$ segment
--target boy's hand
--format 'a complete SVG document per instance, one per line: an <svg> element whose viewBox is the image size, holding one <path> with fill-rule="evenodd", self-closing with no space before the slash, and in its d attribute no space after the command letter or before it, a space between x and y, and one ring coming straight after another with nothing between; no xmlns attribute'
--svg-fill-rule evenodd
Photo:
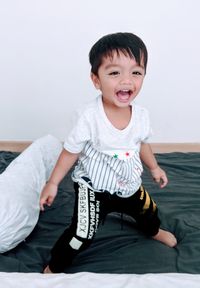
<svg viewBox="0 0 200 288"><path fill-rule="evenodd" d="M40 199L40 210L43 211L44 211L44 205L46 205L51 206L51 205L53 202L57 194L58 186L56 184L49 182L47 182L47 183L44 187L41 194Z"/></svg>
<svg viewBox="0 0 200 288"><path fill-rule="evenodd" d="M158 165L157 168L150 170L152 176L155 182L159 184L160 186L160 188L162 188L166 186L168 182L168 179L164 170L162 170Z"/></svg>

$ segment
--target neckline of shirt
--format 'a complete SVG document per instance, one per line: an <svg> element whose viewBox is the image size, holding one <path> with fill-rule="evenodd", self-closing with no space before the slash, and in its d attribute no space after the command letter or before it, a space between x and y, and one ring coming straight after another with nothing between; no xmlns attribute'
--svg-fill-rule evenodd
<svg viewBox="0 0 200 288"><path fill-rule="evenodd" d="M118 133L123 134L127 133L131 127L132 127L135 115L134 116L133 118L133 114L135 114L135 110L132 102L131 105L132 109L131 118L127 126L127 127L122 130L121 130L117 128L111 123L106 114L103 106L102 95L99 95L97 99L97 104L98 106L103 119L107 126L108 127L113 131Z"/></svg>

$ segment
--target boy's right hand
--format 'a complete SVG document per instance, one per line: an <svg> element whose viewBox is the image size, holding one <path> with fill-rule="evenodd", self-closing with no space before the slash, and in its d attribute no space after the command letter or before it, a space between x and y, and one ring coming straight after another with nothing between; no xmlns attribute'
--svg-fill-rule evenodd
<svg viewBox="0 0 200 288"><path fill-rule="evenodd" d="M53 202L57 194L58 186L56 184L49 182L47 182L43 189L41 193L40 200L40 210L43 211L44 211L44 205L46 205L51 206L51 205Z"/></svg>

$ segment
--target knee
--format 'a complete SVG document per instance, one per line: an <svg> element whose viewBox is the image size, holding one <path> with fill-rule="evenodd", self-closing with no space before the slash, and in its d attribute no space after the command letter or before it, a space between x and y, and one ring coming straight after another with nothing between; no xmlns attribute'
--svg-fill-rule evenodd
<svg viewBox="0 0 200 288"><path fill-rule="evenodd" d="M74 236L70 239L69 244L69 245L72 249L77 251L80 250L80 251L85 249L85 248L89 247L92 241L92 239L82 238L75 236Z"/></svg>

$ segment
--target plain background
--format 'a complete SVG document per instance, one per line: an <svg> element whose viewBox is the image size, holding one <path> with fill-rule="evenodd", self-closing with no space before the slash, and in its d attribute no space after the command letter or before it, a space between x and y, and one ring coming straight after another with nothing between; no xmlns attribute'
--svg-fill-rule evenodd
<svg viewBox="0 0 200 288"><path fill-rule="evenodd" d="M200 19L199 15L200 7L200 0L125 0L121 1L115 0L75 0L71 1L61 0L0 0L0 140L34 140L46 134L51 134L63 141L70 128L70 122L74 109L99 94L94 88L90 79L90 67L88 61L88 53L92 45L103 35L115 32L132 32L141 37L146 44L149 52L149 59L146 77L143 88L136 102L149 110L154 134L151 142L163 143L172 142L182 143L180 142L200 143L199 125L200 121L200 79L199 75L200 63Z"/></svg>

